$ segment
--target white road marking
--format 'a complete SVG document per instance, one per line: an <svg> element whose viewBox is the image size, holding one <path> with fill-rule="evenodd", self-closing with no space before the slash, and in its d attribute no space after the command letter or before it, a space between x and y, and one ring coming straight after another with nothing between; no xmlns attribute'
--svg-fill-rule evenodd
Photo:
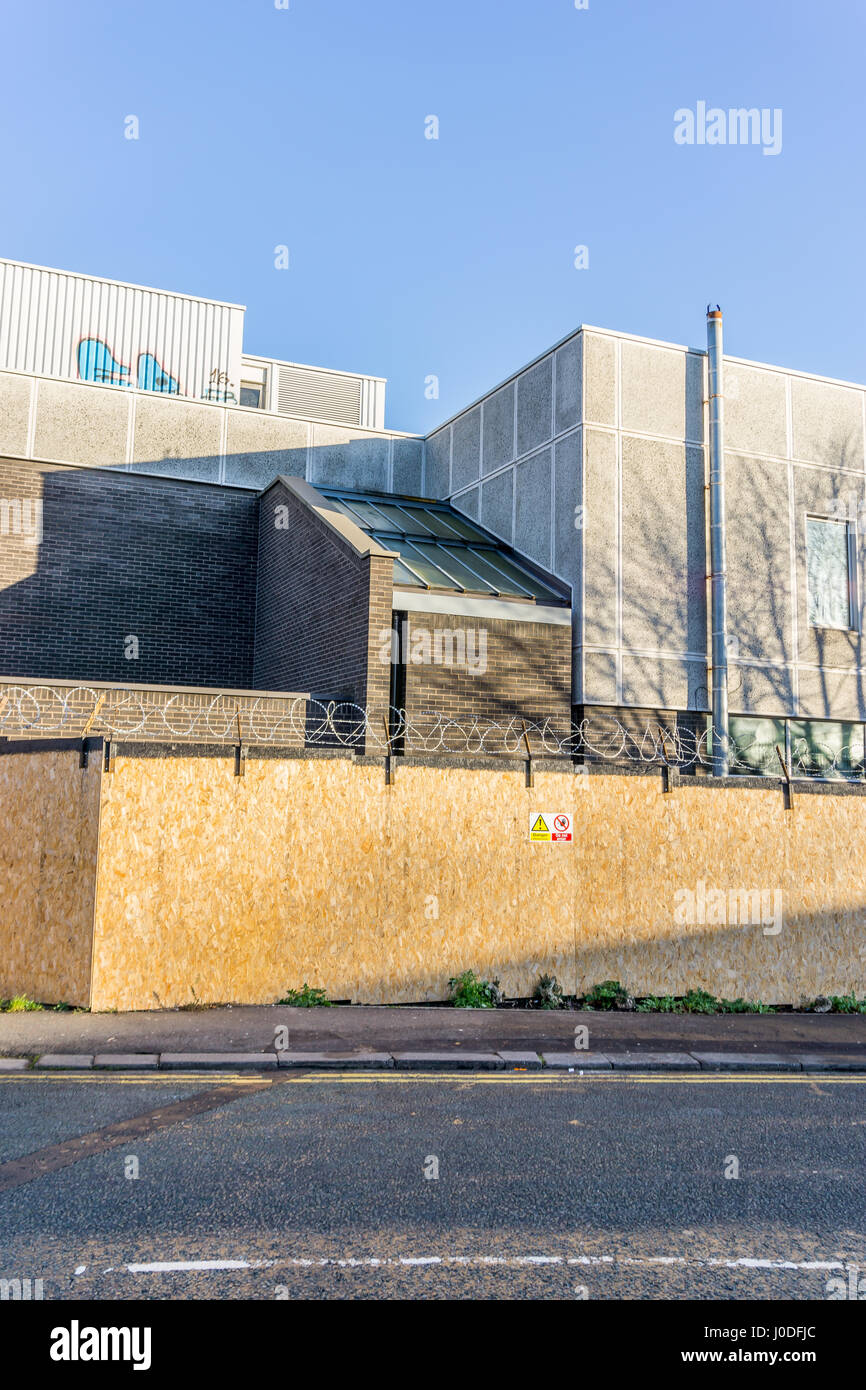
<svg viewBox="0 0 866 1390"><path fill-rule="evenodd" d="M476 1267L603 1266L714 1268L753 1270L791 1270L803 1272L845 1270L851 1266L843 1260L813 1260L803 1261L750 1257L723 1258L719 1257L697 1258L667 1255L632 1257L612 1255L582 1255L578 1256L546 1255L503 1256L491 1255L419 1255L394 1257L290 1257L267 1260L218 1260L162 1261L131 1263L117 1267L133 1274L189 1273L201 1272L249 1270L280 1267L321 1268L333 1267L383 1269L440 1266ZM87 1266L76 1267L76 1275L83 1273ZM103 1273L114 1272L114 1267L108 1267Z"/></svg>
<svg viewBox="0 0 866 1390"><path fill-rule="evenodd" d="M197 1261L177 1261L128 1264L123 1268L132 1273L158 1273L191 1272L214 1270L234 1270L267 1267L273 1264L273 1261L223 1260L199 1260Z"/></svg>

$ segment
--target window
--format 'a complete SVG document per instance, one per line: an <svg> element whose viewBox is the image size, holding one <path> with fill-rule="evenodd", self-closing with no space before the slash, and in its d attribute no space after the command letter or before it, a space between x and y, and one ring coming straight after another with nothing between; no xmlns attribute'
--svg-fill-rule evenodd
<svg viewBox="0 0 866 1390"><path fill-rule="evenodd" d="M777 749L790 761L794 776L819 778L823 780L839 779L850 780L862 778L866 769L863 723L843 721L786 719L769 717L730 715L731 773L779 777L781 773Z"/></svg>
<svg viewBox="0 0 866 1390"><path fill-rule="evenodd" d="M260 408L262 403L262 395L263 389L261 385L248 383L241 383L240 390L240 405L255 408Z"/></svg>
<svg viewBox="0 0 866 1390"><path fill-rule="evenodd" d="M789 724L792 761L798 773L825 778L848 778L864 775L864 726L858 723L809 720L790 720Z"/></svg>
<svg viewBox="0 0 866 1390"><path fill-rule="evenodd" d="M777 748L785 755L786 744L785 721L771 717L761 718L732 715L729 721L731 772L753 775L766 775L778 777L781 772Z"/></svg>
<svg viewBox="0 0 866 1390"><path fill-rule="evenodd" d="M815 627L849 630L852 626L853 603L852 584L853 567L851 559L853 537L848 522L806 517L807 588L808 623Z"/></svg>

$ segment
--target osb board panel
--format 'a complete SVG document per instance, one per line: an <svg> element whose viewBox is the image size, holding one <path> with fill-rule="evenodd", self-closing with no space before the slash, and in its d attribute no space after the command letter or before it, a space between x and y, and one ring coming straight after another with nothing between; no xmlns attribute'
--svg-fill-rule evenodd
<svg viewBox="0 0 866 1390"><path fill-rule="evenodd" d="M85 770L80 768L78 751L50 751L0 756L0 997L22 993L44 1003L66 1002L83 1006L89 1005L90 965L98 833L100 768L98 755Z"/></svg>
<svg viewBox="0 0 866 1390"><path fill-rule="evenodd" d="M634 992L680 993L698 985L720 995L786 1003L829 991L866 990L864 870L855 848L866 832L866 798L800 795L787 813L778 787L729 789L686 786L664 796L655 777L578 776L539 772L530 791L521 772L401 767L389 789L380 768L338 760L248 760L245 778L233 776L233 758L134 759L118 755L114 773L104 778L94 959L94 1008L138 1009L203 1001L269 1002L307 980L335 997L371 1003L445 998L448 977L467 967L498 977L508 994L527 994L540 971L554 972L566 989L582 991L602 979L617 977ZM772 919L677 922L681 890L697 893L716 888L781 893L782 931L767 935ZM540 809L573 812L576 842L557 845L528 842L528 817Z"/></svg>

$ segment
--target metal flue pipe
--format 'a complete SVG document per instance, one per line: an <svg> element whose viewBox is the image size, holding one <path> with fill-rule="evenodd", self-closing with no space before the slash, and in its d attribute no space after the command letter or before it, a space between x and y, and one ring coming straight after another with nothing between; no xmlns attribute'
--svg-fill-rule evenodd
<svg viewBox="0 0 866 1390"><path fill-rule="evenodd" d="M725 500L722 313L718 305L712 310L708 305L707 317L710 486L709 490L710 514L711 645L712 675L712 759L714 776L727 776L729 768L726 558L726 523Z"/></svg>

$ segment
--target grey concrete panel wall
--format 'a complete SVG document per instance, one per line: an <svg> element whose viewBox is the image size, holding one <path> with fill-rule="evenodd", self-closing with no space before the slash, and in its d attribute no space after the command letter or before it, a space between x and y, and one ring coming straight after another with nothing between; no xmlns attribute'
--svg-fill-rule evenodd
<svg viewBox="0 0 866 1390"><path fill-rule="evenodd" d="M582 435L579 429L557 440L554 451L555 466L554 525L554 546L553 571L572 585L574 613L581 611L582 581L583 512Z"/></svg>
<svg viewBox="0 0 866 1390"><path fill-rule="evenodd" d="M480 476L481 416L480 406L471 410L454 421L452 428L452 465L451 490L455 491L476 482Z"/></svg>
<svg viewBox="0 0 866 1390"><path fill-rule="evenodd" d="M583 351L582 335L577 335L559 349L555 355L555 433L559 435L577 425L581 420L582 390Z"/></svg>
<svg viewBox="0 0 866 1390"><path fill-rule="evenodd" d="M703 447L698 446L686 446L686 529L688 598L687 605L687 649L692 652L709 653L711 648L706 577L710 567L707 549L706 485L708 478L707 463Z"/></svg>
<svg viewBox="0 0 866 1390"><path fill-rule="evenodd" d="M529 556L552 569L574 587L575 699L645 707L705 708L708 703L706 653L708 644L705 461L706 357L701 351L584 329L482 401L480 521ZM798 672L802 715L833 715L828 688L804 674L814 665L843 668L833 687L842 708L853 709L860 697L857 670L864 658L859 633L810 632L806 615L805 510L862 518L865 506L863 390L727 359L725 364L730 659L739 659L730 707L742 713L797 713ZM476 406L454 422L453 470L448 428L437 436L439 496L463 487L463 506L475 511ZM575 508L583 508L583 530L574 529ZM866 568L861 560L860 593L866 595ZM553 431L551 476L545 445Z"/></svg>
<svg viewBox="0 0 866 1390"><path fill-rule="evenodd" d="M483 470L485 474L512 461L515 455L514 400L515 385L510 384L491 394L483 403Z"/></svg>
<svg viewBox="0 0 866 1390"><path fill-rule="evenodd" d="M311 427L308 423L250 411L236 410L227 414L225 477L226 483L261 489L265 487L278 475L306 477L308 448Z"/></svg>
<svg viewBox="0 0 866 1390"><path fill-rule="evenodd" d="M447 498L452 490L450 486L450 465L451 429L450 425L429 437L426 442L426 458L424 492L430 498Z"/></svg>
<svg viewBox="0 0 866 1390"><path fill-rule="evenodd" d="M787 411L785 378L781 373L751 368L726 360L724 369L725 433L726 448L739 453L758 453L783 458L787 457Z"/></svg>
<svg viewBox="0 0 866 1390"><path fill-rule="evenodd" d="M791 377L793 452L794 458L819 463L836 468L862 469L864 465L863 392L797 377Z"/></svg>
<svg viewBox="0 0 866 1390"><path fill-rule="evenodd" d="M647 708L684 709L694 708L696 702L705 707L705 694L702 700L700 687L706 685L706 668L685 661L664 659L624 652L622 658L622 704Z"/></svg>
<svg viewBox="0 0 866 1390"><path fill-rule="evenodd" d="M88 389L74 383L40 380L38 388L38 403L33 453L39 458L55 461L125 468L129 419L129 400L125 393L116 389L93 386Z"/></svg>
<svg viewBox="0 0 866 1390"><path fill-rule="evenodd" d="M27 449L30 403L33 384L29 378L12 374L0 373L0 455L25 456Z"/></svg>
<svg viewBox="0 0 866 1390"><path fill-rule="evenodd" d="M751 666L743 664L730 663L729 668L729 710L733 713L752 715L790 715L794 713L794 671L778 667Z"/></svg>
<svg viewBox="0 0 866 1390"><path fill-rule="evenodd" d="M197 404L141 395L136 398L133 466L138 471L215 482L219 480L220 468L222 412L209 404Z"/></svg>
<svg viewBox="0 0 866 1390"><path fill-rule="evenodd" d="M423 491L423 440L300 419L215 403L196 402L169 395L102 386L98 384L0 373L0 449L25 458L32 444L32 455L41 460L104 467L261 489L279 474L305 476L312 458L314 480L360 488L388 490L393 470L394 487L419 494Z"/></svg>
<svg viewBox="0 0 866 1390"><path fill-rule="evenodd" d="M622 583L623 597L622 638L625 647L677 652L706 651L705 575L703 461L699 450L686 451L685 445L624 435L622 443ZM638 701L646 705L658 701L649 692Z"/></svg>
<svg viewBox="0 0 866 1390"><path fill-rule="evenodd" d="M513 470L509 470L491 479L484 480L481 486L481 505L480 520L482 525L504 540L509 544L513 544L513 500L514 478Z"/></svg>
<svg viewBox="0 0 866 1390"><path fill-rule="evenodd" d="M350 428L313 423L309 481L314 484L344 486L361 490L387 490L389 482L389 442L387 438L354 431Z"/></svg>
<svg viewBox="0 0 866 1390"><path fill-rule="evenodd" d="M552 450L547 448L516 465L516 492L514 546L548 570L551 564Z"/></svg>
<svg viewBox="0 0 866 1390"><path fill-rule="evenodd" d="M622 429L679 439L702 441L703 402L703 360L700 356L624 340L621 347L622 395Z"/></svg>
<svg viewBox="0 0 866 1390"><path fill-rule="evenodd" d="M803 718L827 718L863 721L866 717L866 694L863 677L860 673L848 673L825 669L817 670L800 666L798 674L799 712Z"/></svg>
<svg viewBox="0 0 866 1390"><path fill-rule="evenodd" d="M726 456L728 513L727 542L729 631L742 657L774 662L782 667L795 660L789 512L788 473L784 463L730 455ZM780 669L780 694L789 697L789 675Z"/></svg>
<svg viewBox="0 0 866 1390"><path fill-rule="evenodd" d="M686 393L686 439L691 442L706 443L706 421L705 402L707 394L707 367L705 355L691 352L686 355L685 363L686 369L685 385Z"/></svg>
<svg viewBox="0 0 866 1390"><path fill-rule="evenodd" d="M589 645L618 646L617 598L618 568L617 471L617 443L615 435L587 428L585 432L585 498L584 541L585 550L584 579L584 642ZM589 700L603 698L587 690L585 698Z"/></svg>
<svg viewBox="0 0 866 1390"><path fill-rule="evenodd" d="M808 616L806 572L806 517L857 516L858 506L863 516L864 486L858 475L801 466L794 466L794 516L797 575L802 578L797 591L798 660L809 665L858 669L863 663L864 653L862 636L864 583L866 576L862 543L859 555L858 593L860 612L853 614L854 627L847 631L809 626ZM822 709L821 713L828 714L830 709Z"/></svg>
<svg viewBox="0 0 866 1390"><path fill-rule="evenodd" d="M582 335L584 362L584 409L583 418L585 422L616 426L617 419L616 342L612 339L585 330Z"/></svg>
<svg viewBox="0 0 866 1390"><path fill-rule="evenodd" d="M584 651L582 665L582 679L575 688L575 703L598 703L614 705L618 704L617 677L617 665L615 653Z"/></svg>
<svg viewBox="0 0 866 1390"><path fill-rule="evenodd" d="M209 458L182 458L174 459L168 458L153 462L141 462L133 465L133 471L151 475L218 484L220 480L220 460Z"/></svg>
<svg viewBox="0 0 866 1390"><path fill-rule="evenodd" d="M553 393L553 356L548 356L517 379L517 457L544 443L552 437L553 429L552 411Z"/></svg>
<svg viewBox="0 0 866 1390"><path fill-rule="evenodd" d="M416 496L424 495L423 472L423 445L422 440L393 438L392 447L393 491Z"/></svg>
<svg viewBox="0 0 866 1390"><path fill-rule="evenodd" d="M474 520L479 520L480 488L476 487L459 495L453 502L455 508Z"/></svg>

